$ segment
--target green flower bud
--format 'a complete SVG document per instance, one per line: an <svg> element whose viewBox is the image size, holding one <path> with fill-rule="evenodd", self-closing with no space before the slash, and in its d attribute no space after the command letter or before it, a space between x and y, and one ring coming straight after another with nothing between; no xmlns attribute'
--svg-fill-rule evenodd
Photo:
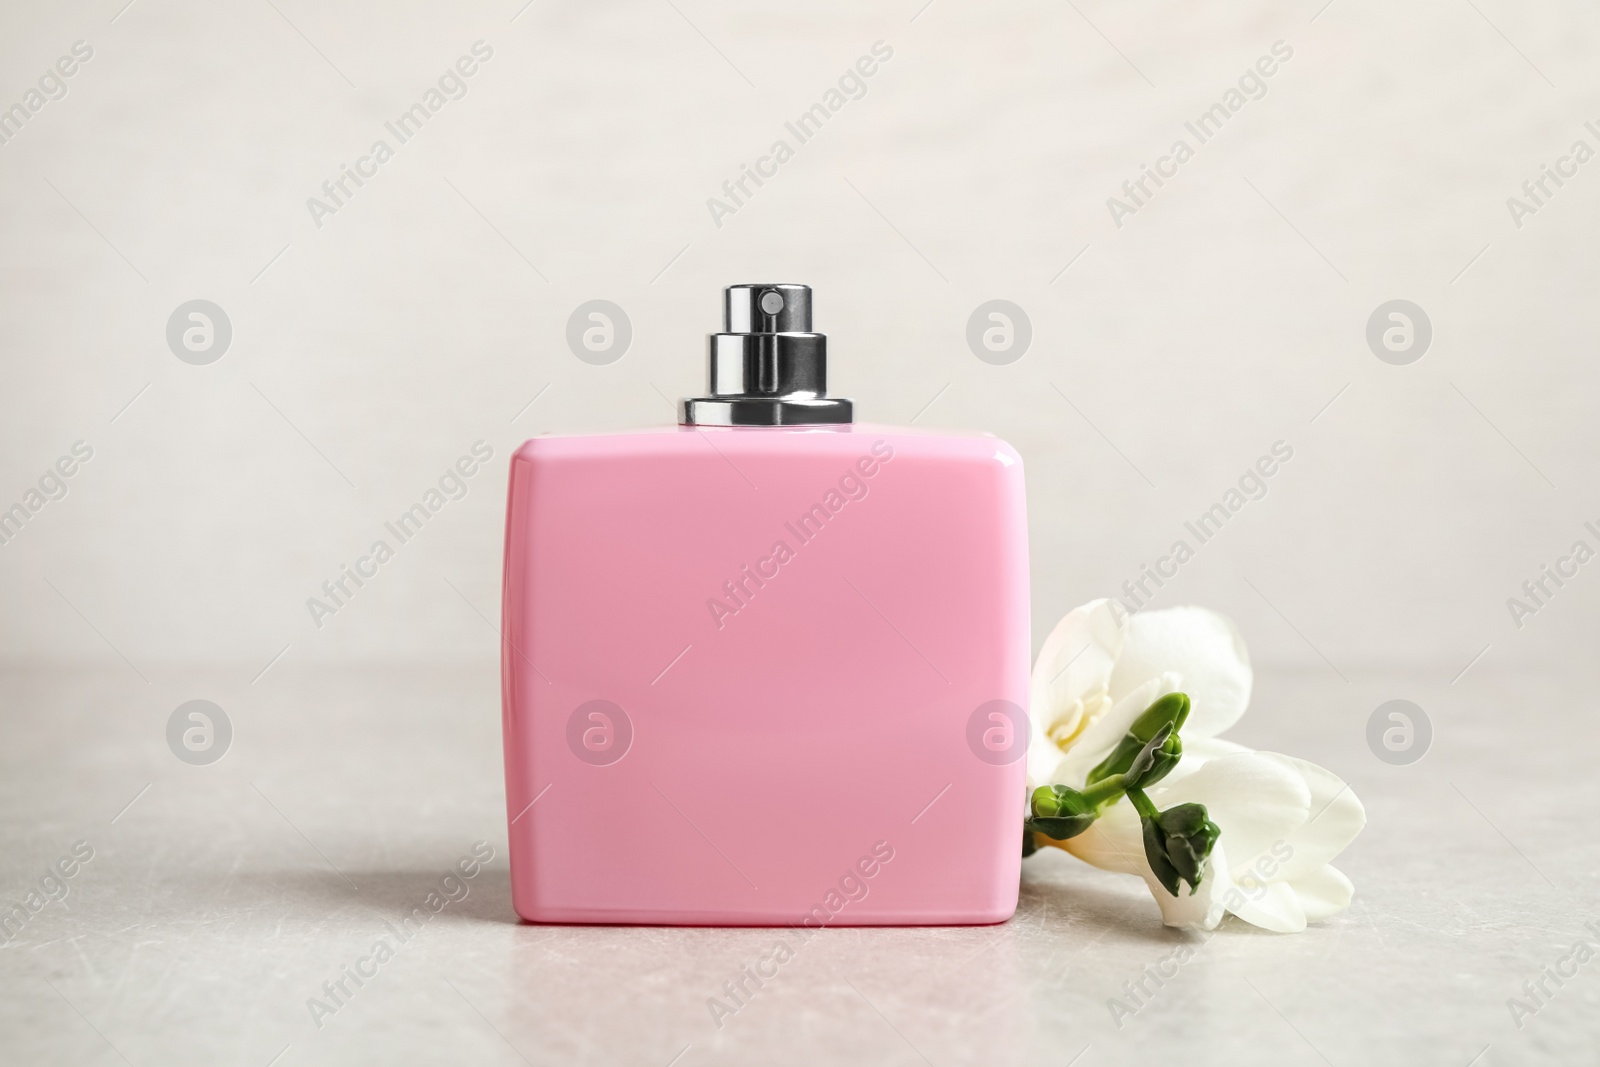
<svg viewBox="0 0 1600 1067"><path fill-rule="evenodd" d="M1064 840L1074 837L1088 829L1099 815L1095 802L1078 791L1064 785L1040 786L1034 791L1031 801L1031 817L1025 825L1055 840Z"/></svg>
<svg viewBox="0 0 1600 1067"><path fill-rule="evenodd" d="M1160 697L1130 725L1130 734L1147 741L1163 726L1170 724L1175 732L1182 729L1191 708L1190 700L1186 693L1178 692Z"/></svg>
<svg viewBox="0 0 1600 1067"><path fill-rule="evenodd" d="M1142 747L1123 776L1124 789L1146 788L1164 778L1181 760L1183 749L1181 738L1171 725L1164 725L1149 742Z"/></svg>
<svg viewBox="0 0 1600 1067"><path fill-rule="evenodd" d="M1136 795L1144 802L1139 804L1146 857L1161 884L1174 896L1179 895L1180 879L1189 883L1192 896L1204 878L1204 867L1221 832L1219 827L1209 820L1206 807L1196 803L1181 804L1157 813L1152 803L1140 792Z"/></svg>
<svg viewBox="0 0 1600 1067"><path fill-rule="evenodd" d="M1116 774L1126 773L1143 747L1150 743L1164 727L1169 727L1174 738L1185 721L1190 709L1190 700L1185 693L1172 693L1158 699L1136 718L1127 732L1108 756L1089 773L1086 783L1090 785ZM1175 757L1155 780L1167 773L1176 762Z"/></svg>

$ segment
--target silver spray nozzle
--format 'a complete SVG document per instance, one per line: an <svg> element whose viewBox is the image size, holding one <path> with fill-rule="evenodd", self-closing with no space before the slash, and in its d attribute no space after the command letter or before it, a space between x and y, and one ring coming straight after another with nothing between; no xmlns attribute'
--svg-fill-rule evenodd
<svg viewBox="0 0 1600 1067"><path fill-rule="evenodd" d="M811 289L807 286L794 284L740 284L724 289L724 332L709 335L708 396L683 401L684 425L740 425L759 426L848 423L854 418L851 400L826 397L826 336L812 331Z"/></svg>

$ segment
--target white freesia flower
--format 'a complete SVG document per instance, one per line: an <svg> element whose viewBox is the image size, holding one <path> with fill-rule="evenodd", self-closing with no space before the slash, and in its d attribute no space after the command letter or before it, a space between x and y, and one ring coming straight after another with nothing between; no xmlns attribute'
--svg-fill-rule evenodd
<svg viewBox="0 0 1600 1067"><path fill-rule="evenodd" d="M1345 783L1321 767L1288 756L1250 750L1217 737L1241 717L1251 694L1252 673L1243 641L1230 620L1202 608L1184 607L1130 614L1104 598L1075 609L1058 624L1043 645L1031 680L1032 735L1027 755L1029 788L1056 783L1082 790L1088 772L1111 752L1135 718L1160 696L1177 691L1188 694L1192 709L1180 732L1185 750L1176 769L1146 791L1159 810L1187 802L1202 803L1221 832L1197 892L1183 884L1176 898L1161 885L1145 858L1139 816L1127 798L1116 801L1087 831L1058 845L1096 867L1143 876L1169 925L1214 929L1227 911L1270 931L1296 932L1347 907L1354 889L1348 879L1329 864L1365 825L1364 809Z"/></svg>

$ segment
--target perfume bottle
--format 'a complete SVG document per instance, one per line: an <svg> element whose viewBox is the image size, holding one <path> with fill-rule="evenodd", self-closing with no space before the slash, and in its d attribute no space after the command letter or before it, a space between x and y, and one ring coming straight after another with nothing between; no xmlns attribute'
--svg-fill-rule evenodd
<svg viewBox="0 0 1600 1067"><path fill-rule="evenodd" d="M826 336L813 332L810 288L776 283L726 288L724 330L709 337L709 395L683 401L680 426L601 435L543 436L524 443L511 458L503 600L503 720L512 889L516 913L532 922L792 926L995 923L1016 910L1025 795L1029 622L1024 480L1018 453L997 437L856 424L850 400L826 396Z"/></svg>

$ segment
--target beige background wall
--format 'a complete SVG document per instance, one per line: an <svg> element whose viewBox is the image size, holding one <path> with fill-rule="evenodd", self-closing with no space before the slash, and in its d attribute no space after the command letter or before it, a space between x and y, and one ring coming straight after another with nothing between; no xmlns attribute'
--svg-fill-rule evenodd
<svg viewBox="0 0 1600 1067"><path fill-rule="evenodd" d="M1505 601L1600 519L1593 311L1600 162L1588 163L1518 228L1505 202L1600 120L1594 59L1600 17L1576 4L1521 6L1499 0L1208 5L1105 3L716 5L697 0L586 4L191 3L114 1L0 8L0 108L15 104L79 40L94 54L0 151L0 507L12 505L79 439L94 456L0 553L0 652L7 660L98 663L163 684L197 661L236 664L242 681L273 661L492 661L506 457L524 437L666 422L670 399L699 389L722 284L758 279L813 284L820 329L830 335L834 384L870 421L993 431L1017 445L1028 467L1036 644L1063 610L1134 578L1280 439L1294 457L1154 601L1206 603L1238 619L1259 661L1345 675L1398 664L1423 665L1446 683L1480 653L1495 666L1586 663L1596 643L1600 564L1589 564L1519 631ZM495 458L338 616L315 629L304 602L479 439ZM451 100L319 229L305 204L480 39L494 52ZM1209 143L1119 229L1105 204L1280 40L1294 53ZM880 40L894 55L737 213L716 225L705 203ZM1368 315L1395 297L1417 302L1433 321L1432 347L1408 367L1380 363L1364 340ZM989 366L966 347L967 316L993 297L1016 302L1032 320L1033 345L1017 363ZM566 349L567 315L596 297L625 308L634 338L620 362L592 367ZM167 348L168 315L196 297L222 306L234 333L223 359L192 367Z"/></svg>

